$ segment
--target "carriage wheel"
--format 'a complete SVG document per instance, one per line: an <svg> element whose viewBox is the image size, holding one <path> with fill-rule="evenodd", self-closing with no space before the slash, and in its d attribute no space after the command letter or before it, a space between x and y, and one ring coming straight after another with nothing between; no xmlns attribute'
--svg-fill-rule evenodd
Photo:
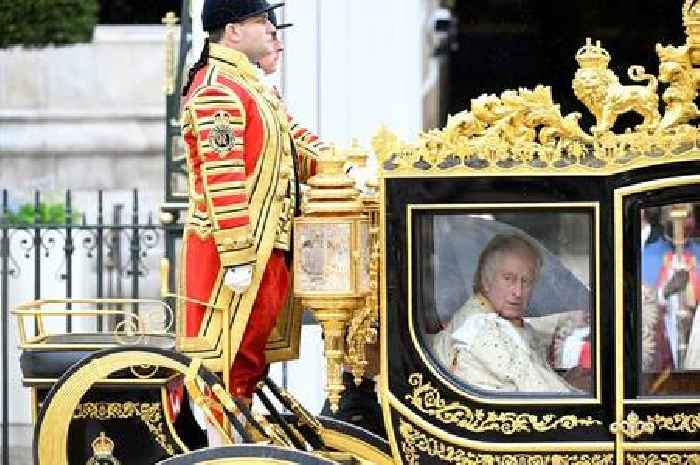
<svg viewBox="0 0 700 465"><path fill-rule="evenodd" d="M220 465L291 465L295 464L304 465L338 465L338 462L310 453L276 446L264 445L236 445L227 447L207 448L167 459L158 463L158 465L209 465L213 464Z"/></svg>
<svg viewBox="0 0 700 465"><path fill-rule="evenodd" d="M190 370L192 359L177 352L150 347L138 346L112 348L97 352L72 366L54 385L43 402L34 430L33 453L33 464L38 465L69 465L69 429L73 416L83 397L95 383L121 370L143 367L156 367L177 374L186 375ZM211 372L200 366L196 375L209 384L219 381Z"/></svg>

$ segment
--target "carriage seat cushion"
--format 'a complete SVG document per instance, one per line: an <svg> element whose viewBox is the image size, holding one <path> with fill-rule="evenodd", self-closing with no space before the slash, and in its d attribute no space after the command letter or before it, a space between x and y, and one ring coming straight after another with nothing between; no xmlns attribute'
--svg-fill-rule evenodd
<svg viewBox="0 0 700 465"><path fill-rule="evenodd" d="M47 336L41 343L22 351L20 361L24 384L28 386L43 384L60 378L73 364L94 353L105 348L127 344L131 342L128 337L107 333L76 333L74 334L60 334ZM132 339L139 345L155 347L172 350L175 348L175 336L166 334L140 336Z"/></svg>

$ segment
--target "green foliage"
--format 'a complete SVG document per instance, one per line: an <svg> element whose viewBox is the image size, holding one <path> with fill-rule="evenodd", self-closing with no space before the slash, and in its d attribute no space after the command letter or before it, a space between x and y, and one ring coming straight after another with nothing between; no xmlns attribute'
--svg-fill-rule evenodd
<svg viewBox="0 0 700 465"><path fill-rule="evenodd" d="M38 218L36 215L34 204L25 203L15 212L9 212L1 218L3 223L15 225L29 225L33 224L50 225L61 225L66 224L66 217L67 213L65 207L62 203L40 203L38 210ZM76 223L80 220L81 214L77 212L72 212L72 223Z"/></svg>
<svg viewBox="0 0 700 465"><path fill-rule="evenodd" d="M98 0L14 0L1 2L0 13L0 47L7 47L11 45L40 46L51 44L69 44L90 41L98 16Z"/></svg>

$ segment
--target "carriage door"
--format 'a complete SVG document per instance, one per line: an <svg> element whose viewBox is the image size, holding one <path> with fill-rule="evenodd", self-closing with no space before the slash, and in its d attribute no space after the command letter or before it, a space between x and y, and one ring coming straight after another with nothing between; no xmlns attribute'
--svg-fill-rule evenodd
<svg viewBox="0 0 700 465"><path fill-rule="evenodd" d="M694 464L700 462L700 309L700 276L696 264L700 256L700 176L694 175L662 179L629 186L615 191L615 257L616 294L615 308L616 391L615 422L609 427L616 438L617 464Z"/></svg>

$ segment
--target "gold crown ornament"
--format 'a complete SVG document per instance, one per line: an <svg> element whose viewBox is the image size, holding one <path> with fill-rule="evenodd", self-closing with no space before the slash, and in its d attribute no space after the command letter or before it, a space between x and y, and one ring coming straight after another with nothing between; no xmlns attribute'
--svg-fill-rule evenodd
<svg viewBox="0 0 700 465"><path fill-rule="evenodd" d="M656 50L657 54L661 63L668 62L672 62L682 64L690 64L690 58L688 54L688 47L684 45L685 46L678 46L678 47L671 45L667 46L663 46L660 44L656 44Z"/></svg>
<svg viewBox="0 0 700 465"><path fill-rule="evenodd" d="M686 28L690 25L697 24L700 20L700 0L686 0L683 6L682 11L682 15L683 23Z"/></svg>
<svg viewBox="0 0 700 465"><path fill-rule="evenodd" d="M114 449L114 442L110 438L106 436L104 432L101 432L99 436L92 442L92 446L94 455L111 455Z"/></svg>
<svg viewBox="0 0 700 465"><path fill-rule="evenodd" d="M682 13L683 23L686 30L686 42L689 49L691 61L694 64L700 64L700 0L686 0L683 6Z"/></svg>
<svg viewBox="0 0 700 465"><path fill-rule="evenodd" d="M112 455L114 448L114 442L102 432L92 443L93 455L86 463L86 465L121 465L119 461L115 458Z"/></svg>
<svg viewBox="0 0 700 465"><path fill-rule="evenodd" d="M575 57L577 61L582 69L606 69L610 61L611 57L608 51L601 47L601 43L598 39L595 44L593 44L591 38L586 38L586 43L577 52Z"/></svg>

